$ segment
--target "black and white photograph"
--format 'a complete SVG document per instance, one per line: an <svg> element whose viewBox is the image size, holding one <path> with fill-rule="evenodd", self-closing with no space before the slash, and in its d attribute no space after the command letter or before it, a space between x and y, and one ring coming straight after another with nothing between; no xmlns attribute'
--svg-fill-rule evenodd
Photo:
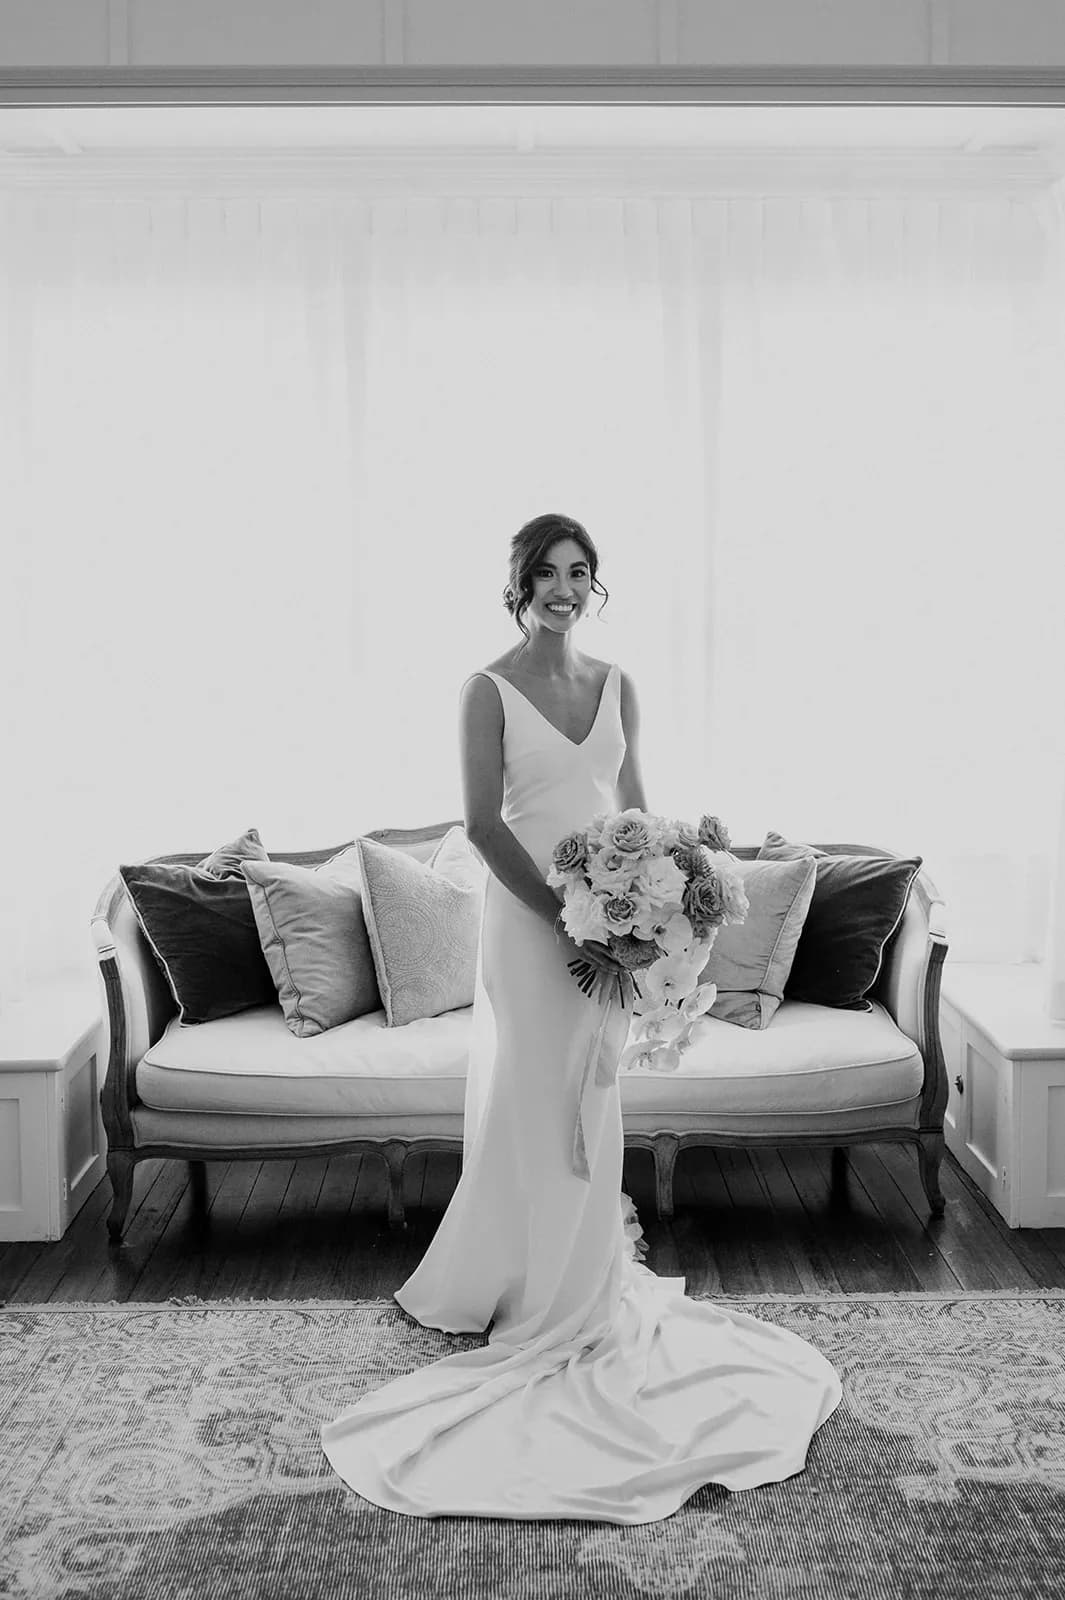
<svg viewBox="0 0 1065 1600"><path fill-rule="evenodd" d="M125 0L0 0L0 815L0 1596L13 1600L1053 1600L1065 1593L1065 10L1049 0Z"/></svg>

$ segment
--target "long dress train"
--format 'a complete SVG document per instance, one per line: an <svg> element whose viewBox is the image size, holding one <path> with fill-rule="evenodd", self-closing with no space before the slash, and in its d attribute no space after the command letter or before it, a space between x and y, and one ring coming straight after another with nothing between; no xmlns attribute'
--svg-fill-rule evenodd
<svg viewBox="0 0 1065 1600"><path fill-rule="evenodd" d="M455 1191L422 1261L393 1297L418 1323L450 1332L489 1332L486 1345L452 1352L369 1393L321 1429L322 1446L335 1471L365 1499L406 1514L585 1519L637 1525L669 1516L703 1483L744 1491L802 1471L813 1434L841 1401L842 1383L826 1357L799 1336L759 1317L685 1296L683 1277L658 1277L640 1261L628 1199L621 1192L623 1137L619 1084L599 1085L583 1071L599 1009L574 983L553 930L490 873L486 874L466 1098L463 1168ZM546 875L555 841L599 812L612 811L624 747L618 666L610 667L592 730L579 745L560 732L509 681L491 672L504 705L504 820ZM605 1046L620 1052L629 1023L617 1005L613 1033ZM574 1168L574 1128L582 1128L588 1176Z"/></svg>

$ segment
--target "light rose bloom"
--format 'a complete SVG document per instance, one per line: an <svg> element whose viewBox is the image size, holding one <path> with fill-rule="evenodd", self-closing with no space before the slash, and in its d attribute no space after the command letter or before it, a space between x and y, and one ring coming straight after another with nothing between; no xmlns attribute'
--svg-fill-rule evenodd
<svg viewBox="0 0 1065 1600"><path fill-rule="evenodd" d="M585 869L587 877L593 889L610 893L625 892L630 888L634 875L632 858L612 849L601 849L590 858Z"/></svg>
<svg viewBox="0 0 1065 1600"><path fill-rule="evenodd" d="M569 891L562 912L562 921L567 932L575 942L581 943L586 940L605 941L609 930L603 915L602 900L583 884L577 884Z"/></svg>
<svg viewBox="0 0 1065 1600"><path fill-rule="evenodd" d="M597 849L604 843L604 831L606 827L609 813L602 812L594 815L584 830L590 851Z"/></svg>
<svg viewBox="0 0 1065 1600"><path fill-rule="evenodd" d="M585 872L583 867L562 871L552 865L548 870L545 876L545 880L550 887L562 887L568 890L572 886L583 885L585 881Z"/></svg>
<svg viewBox="0 0 1065 1600"><path fill-rule="evenodd" d="M678 819L674 822L673 827L677 836L675 842L689 848L693 847L700 843L700 837L698 827L686 821Z"/></svg>
<svg viewBox="0 0 1065 1600"><path fill-rule="evenodd" d="M659 849L664 853L668 853L679 843L679 825L671 819L659 819Z"/></svg>
<svg viewBox="0 0 1065 1600"><path fill-rule="evenodd" d="M674 901L680 906L686 884L685 875L671 855L649 858L640 862L634 878L634 888L661 902Z"/></svg>

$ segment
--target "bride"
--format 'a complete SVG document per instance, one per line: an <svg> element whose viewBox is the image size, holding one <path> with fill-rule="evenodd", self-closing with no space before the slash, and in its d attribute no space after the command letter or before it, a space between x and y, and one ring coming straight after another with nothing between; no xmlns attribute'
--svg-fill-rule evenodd
<svg viewBox="0 0 1065 1600"><path fill-rule="evenodd" d="M393 1298L417 1323L449 1333L487 1332L487 1343L455 1351L379 1386L321 1428L323 1450L337 1474L378 1506L408 1514L574 1519L638 1525L669 1516L706 1482L744 1491L802 1472L813 1435L841 1401L842 1383L826 1357L799 1336L761 1318L686 1296L684 1278L657 1277L639 1258L646 1250L621 1183L624 1145L619 1087L582 1071L600 1012L587 993L597 969L618 970L605 944L575 945L560 924L560 895L545 882L555 842L599 813L647 807L639 762L637 697L627 671L579 652L574 635L598 585L596 547L580 522L550 513L529 521L512 539L505 603L524 639L464 683L459 716L466 833L486 865L465 1103L463 1166L458 1184L423 1259ZM628 1034L627 1013L614 1003L603 1048L620 1054Z"/></svg>

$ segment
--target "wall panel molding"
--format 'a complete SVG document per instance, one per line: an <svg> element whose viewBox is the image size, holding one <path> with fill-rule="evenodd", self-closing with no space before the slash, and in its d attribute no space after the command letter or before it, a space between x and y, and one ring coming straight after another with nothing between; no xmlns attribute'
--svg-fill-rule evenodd
<svg viewBox="0 0 1065 1600"><path fill-rule="evenodd" d="M108 0L108 60L111 67L127 66L130 62L131 51L130 28L130 0Z"/></svg>
<svg viewBox="0 0 1065 1600"><path fill-rule="evenodd" d="M383 61L386 66L402 66L406 61L406 0L379 0L381 11L381 22L383 45Z"/></svg>
<svg viewBox="0 0 1065 1600"><path fill-rule="evenodd" d="M679 63L679 0L657 0L657 31L658 61L660 65L670 65Z"/></svg>
<svg viewBox="0 0 1065 1600"><path fill-rule="evenodd" d="M930 64L938 66L949 64L951 59L950 48L951 43L950 24L950 0L928 0L929 19L928 36L928 59Z"/></svg>
<svg viewBox="0 0 1065 1600"><path fill-rule="evenodd" d="M294 105L595 104L749 105L1065 105L1065 65L1045 67L790 67L661 65L656 67L415 67L386 65L369 67L34 67L0 69L0 106Z"/></svg>

